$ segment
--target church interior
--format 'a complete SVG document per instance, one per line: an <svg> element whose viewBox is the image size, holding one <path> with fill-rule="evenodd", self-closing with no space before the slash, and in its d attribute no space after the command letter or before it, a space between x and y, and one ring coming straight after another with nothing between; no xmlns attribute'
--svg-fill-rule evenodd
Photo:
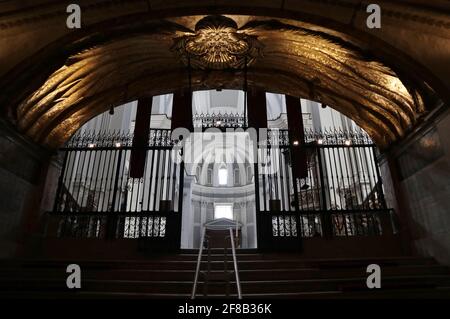
<svg viewBox="0 0 450 319"><path fill-rule="evenodd" d="M341 299L450 298L450 2L443 0L379 0L376 4L358 0L240 0L79 0L75 3L56 0L0 1L0 299L66 299Z"/></svg>

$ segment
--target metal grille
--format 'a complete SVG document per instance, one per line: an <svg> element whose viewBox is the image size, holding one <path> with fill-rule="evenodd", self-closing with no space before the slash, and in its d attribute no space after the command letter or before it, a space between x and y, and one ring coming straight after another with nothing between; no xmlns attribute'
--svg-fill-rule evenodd
<svg viewBox="0 0 450 319"><path fill-rule="evenodd" d="M365 132L358 130L353 132L338 130L328 130L321 132L305 131L305 150L307 161L307 177L299 179L292 175L291 149L288 130L269 130L265 141L258 145L258 162L255 166L258 176L256 188L257 196L259 235L259 242L263 244L267 238L263 234L269 232L275 238L302 237L332 236L339 237L383 235L388 229L395 230L392 210L387 209L384 198L383 189L377 161L376 147ZM271 232L266 227L271 227ZM390 219L384 222L384 218Z"/></svg>
<svg viewBox="0 0 450 319"><path fill-rule="evenodd" d="M74 136L61 151L63 159L62 168L53 212L49 213L48 233L60 237L104 238L107 233L112 238L166 237L166 227L179 227L179 225L169 225L181 211L181 199L184 169L178 141L172 141L170 130L150 130L148 145L144 150L146 155L143 178L130 178L130 169L132 152L138 150L132 146L132 135L128 133L86 133Z"/></svg>
<svg viewBox="0 0 450 319"><path fill-rule="evenodd" d="M221 113L215 114L216 113L210 114L205 114L195 114L193 117L193 124L195 128L243 128L245 123L245 119L244 115L240 114L230 114L226 113L222 114Z"/></svg>

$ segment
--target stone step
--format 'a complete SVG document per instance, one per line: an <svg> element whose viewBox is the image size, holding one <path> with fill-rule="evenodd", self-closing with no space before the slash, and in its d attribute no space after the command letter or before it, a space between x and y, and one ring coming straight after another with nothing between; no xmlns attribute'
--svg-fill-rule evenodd
<svg viewBox="0 0 450 319"><path fill-rule="evenodd" d="M254 254L245 252L236 255L239 261L282 261L280 260L294 261L307 266L315 265L316 266L323 265L331 267L339 266L362 265L366 265L370 263L374 263L382 265L424 265L437 264L433 258L419 257L388 257L382 258L378 257L374 258L354 258L308 259L302 258L302 255L290 254ZM94 267L99 266L109 266L129 268L130 265L137 267L145 266L149 264L164 262L177 261L196 262L199 254L190 254L182 253L180 254L150 255L144 260L78 260L77 263L88 265ZM36 267L66 265L75 261L64 259L60 260L56 259L52 260L28 259L22 260L0 260L0 267L9 265L18 266L25 266ZM223 260L223 253L215 253L211 256L219 261ZM232 254L227 257L232 261ZM206 253L202 257L207 258Z"/></svg>
<svg viewBox="0 0 450 319"><path fill-rule="evenodd" d="M357 278L339 278L317 279L287 280L268 280L251 281L241 280L242 291L247 294L258 293L280 293L297 292L320 291L367 291L366 278L362 277ZM82 291L95 291L104 290L112 292L166 293L189 293L192 288L192 281L184 281L116 280L96 280L86 279L82 281ZM450 287L450 276L436 275L428 275L426 276L384 276L382 280L382 289L400 289L409 288L413 289L422 288ZM67 291L65 280L17 279L4 279L0 281L2 291L10 290L15 291L19 290L28 291ZM225 284L213 282L208 284L208 290L212 293L220 293L225 291ZM204 281L199 281L197 288L199 292L203 289ZM233 280L230 285L235 289L235 283Z"/></svg>
<svg viewBox="0 0 450 319"><path fill-rule="evenodd" d="M266 299L359 299L414 299L418 298L425 299L450 299L450 288L429 288L427 289L421 289L373 290L364 292L320 291L289 293L269 293L243 294L243 300L249 299L253 300ZM126 292L94 291L96 292L84 291L78 291L50 292L46 291L34 292L13 291L3 292L0 291L0 298L4 300L20 298L21 299L47 299L51 300L58 299L121 299L186 299L190 299L191 293L148 293ZM223 294L210 294L206 297L200 294L196 295L196 299L237 299L237 295L234 293L227 297Z"/></svg>
<svg viewBox="0 0 450 319"><path fill-rule="evenodd" d="M437 296L436 290L447 293L450 286L450 271L448 267L440 266L431 258L409 257L386 258L338 259L302 259L298 255L246 253L241 251L238 257L238 266L243 294L247 297L266 297L283 296L287 298L313 298L314 296L338 298L357 295L371 296L371 292L366 285L367 274L366 269L369 264L376 263L382 267L382 289L375 292L374 297L391 295L395 297L398 291L410 291L404 296L413 296L415 291L426 291L428 295ZM114 298L120 296L142 298L164 298L189 297L192 289L196 265L196 253L183 253L174 255L154 255L146 261L122 261L118 260L106 261L29 260L0 261L0 296L10 292L14 295L38 295L49 296L53 294L81 298L93 298L102 294ZM214 253L212 257L211 268L211 279L207 286L209 297L223 297L226 290L223 273L224 266L223 255ZM66 266L72 263L80 264L82 271L82 289L75 292L68 291L66 284L67 275ZM200 296L204 292L206 277L200 275L197 290ZM235 277L233 273L230 277L230 294L236 293ZM200 268L205 271L207 264L204 259ZM231 261L228 265L228 270L234 270Z"/></svg>
<svg viewBox="0 0 450 319"><path fill-rule="evenodd" d="M266 278L277 279L297 279L328 278L367 277L366 267L356 267L354 268L339 268L331 269L309 268L266 269L253 269L239 270L239 275L242 280L262 280ZM141 279L152 280L193 280L195 273L195 269L183 270L153 269L90 269L82 269L82 279L123 280L137 280ZM26 271L11 268L9 269L2 269L0 273L0 280L3 278L16 278L20 279L31 278L39 278L44 280L58 278L63 281L67 276L65 267L47 268L30 269ZM450 268L438 265L416 265L412 266L402 265L400 266L387 266L382 268L382 276L405 275L413 275L450 274ZM213 270L213 273L224 273L220 270ZM230 264L228 269L232 270L232 264ZM202 271L207 268L203 264Z"/></svg>
<svg viewBox="0 0 450 319"><path fill-rule="evenodd" d="M437 265L433 259L423 258L373 259L345 260L338 259L320 260L285 259L264 257L264 259L256 259L242 260L238 258L238 266L239 270L278 269L318 268L322 269L343 268L366 268L368 264L376 263L382 267L407 265L411 266L416 265ZM128 261L121 262L119 261L81 261L75 262L83 269L94 269L109 270L132 269L191 270L195 269L197 261L193 260L178 259L169 258L167 259L150 260L145 262L139 261L134 262ZM30 269L42 269L49 268L57 270L65 268L74 261L16 261L14 262L0 262L0 269L5 270L11 269L26 272ZM218 257L210 263L213 270L220 270L224 269L224 262ZM206 264L206 258L202 262Z"/></svg>

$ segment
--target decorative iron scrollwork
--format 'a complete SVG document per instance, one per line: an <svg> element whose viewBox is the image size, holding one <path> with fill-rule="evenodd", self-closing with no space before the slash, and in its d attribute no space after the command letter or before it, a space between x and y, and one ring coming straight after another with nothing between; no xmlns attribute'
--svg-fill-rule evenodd
<svg viewBox="0 0 450 319"><path fill-rule="evenodd" d="M244 68L245 64L250 65L257 57L261 56L262 44L258 41L256 36L246 34L239 30L235 21L227 17L219 15L212 15L202 19L196 24L195 33L176 38L174 46L172 48L180 57L184 64L190 64L193 68L222 70L223 69L240 69Z"/></svg>

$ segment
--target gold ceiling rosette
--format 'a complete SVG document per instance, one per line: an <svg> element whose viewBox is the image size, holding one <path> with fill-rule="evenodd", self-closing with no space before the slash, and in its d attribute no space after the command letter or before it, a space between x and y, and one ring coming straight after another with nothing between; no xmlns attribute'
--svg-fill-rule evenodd
<svg viewBox="0 0 450 319"><path fill-rule="evenodd" d="M258 41L256 36L246 34L239 31L235 21L224 16L218 15L204 17L196 24L195 33L176 38L174 46L172 48L180 57L184 64L190 64L193 68L221 70L226 69L239 69L244 68L245 64L250 65L257 57L261 56L262 44Z"/></svg>

